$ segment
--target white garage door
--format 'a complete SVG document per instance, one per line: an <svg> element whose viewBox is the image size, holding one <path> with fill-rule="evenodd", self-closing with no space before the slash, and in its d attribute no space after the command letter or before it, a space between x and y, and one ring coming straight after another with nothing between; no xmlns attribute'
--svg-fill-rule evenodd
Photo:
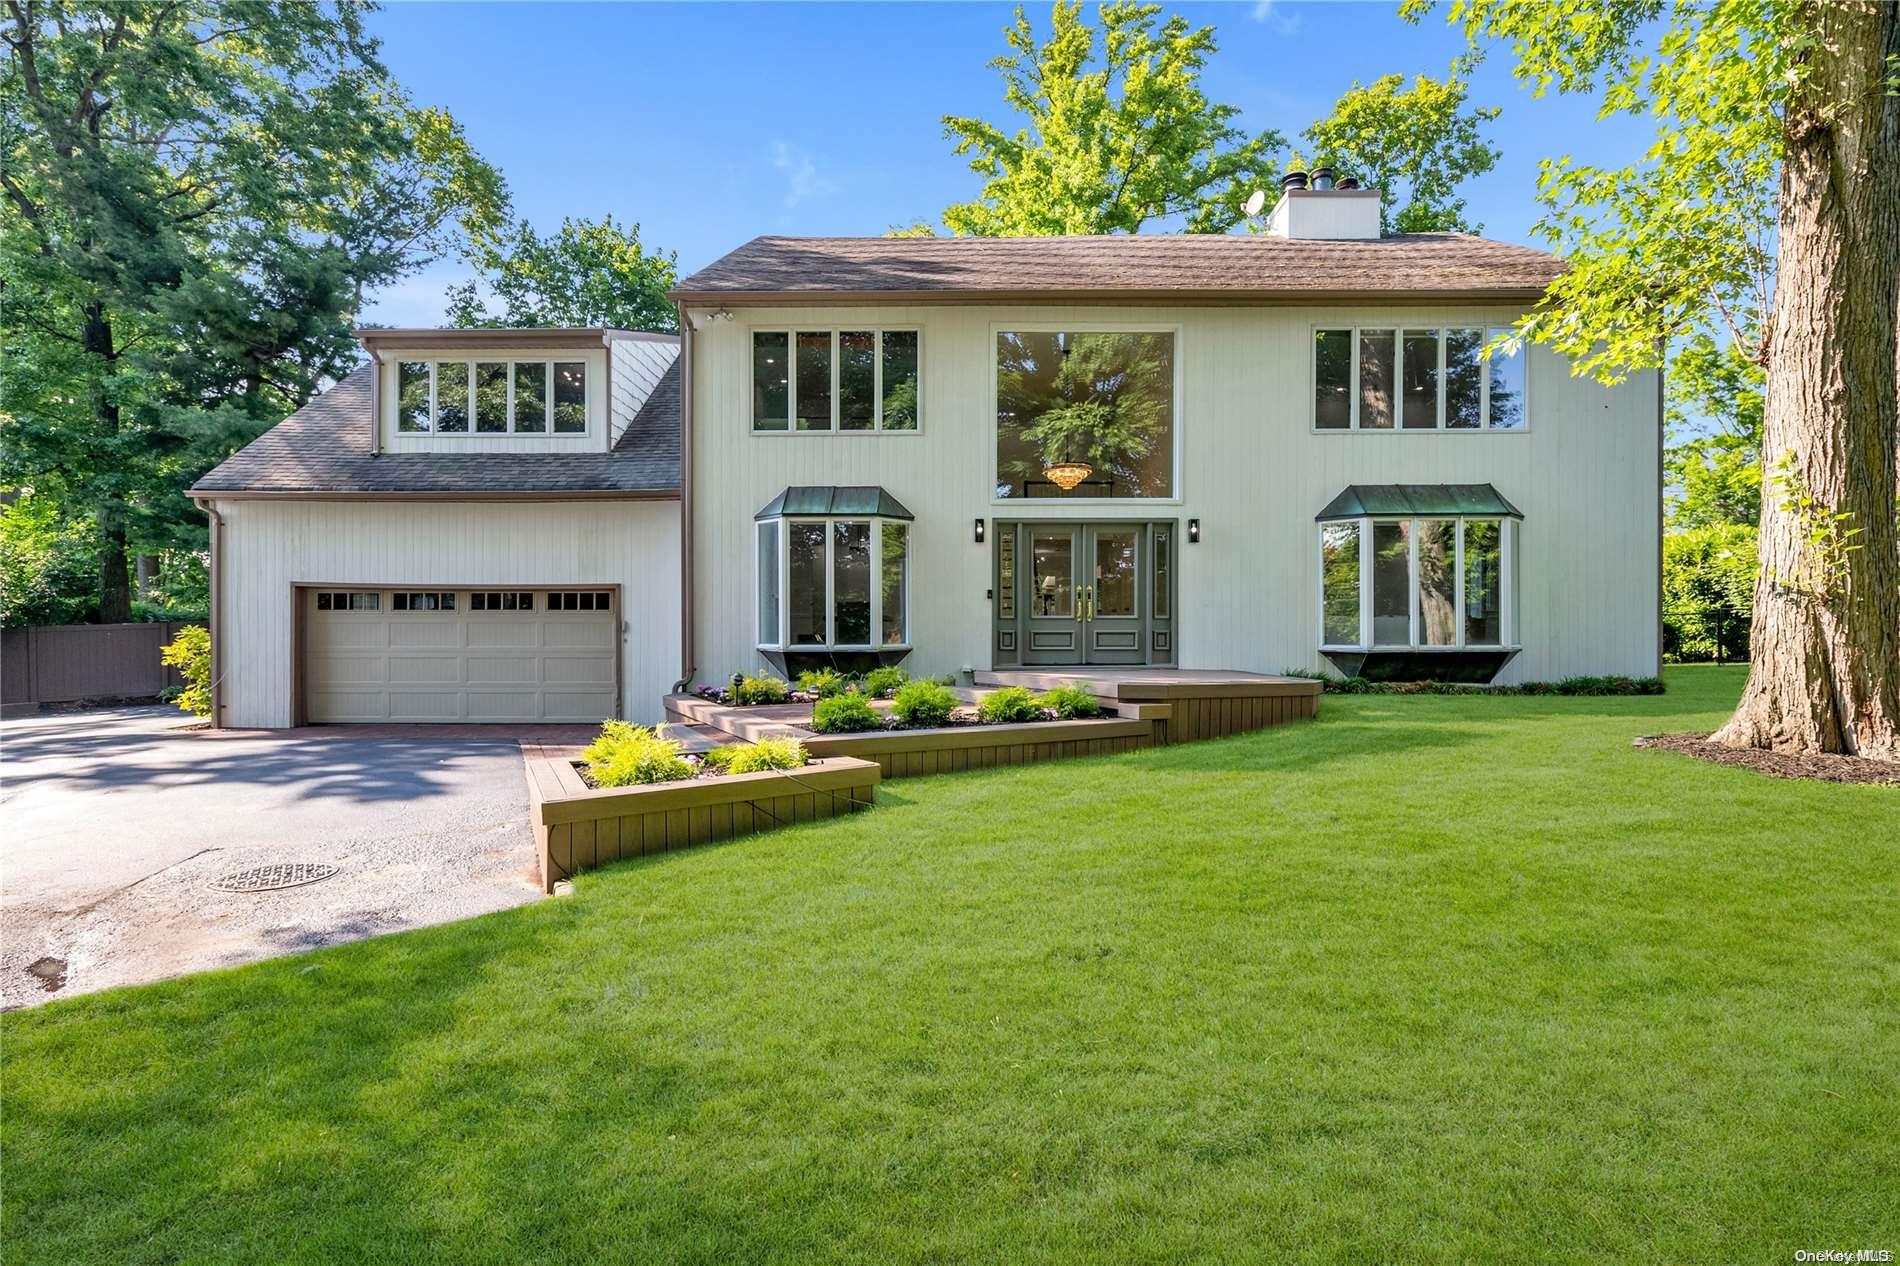
<svg viewBox="0 0 1900 1266"><path fill-rule="evenodd" d="M617 714L616 667L619 621L611 590L325 590L306 591L305 711L309 722L597 722Z"/></svg>

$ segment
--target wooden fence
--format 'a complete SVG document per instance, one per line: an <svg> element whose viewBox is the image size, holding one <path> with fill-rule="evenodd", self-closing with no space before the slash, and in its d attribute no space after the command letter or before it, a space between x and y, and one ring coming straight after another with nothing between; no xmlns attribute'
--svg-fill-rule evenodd
<svg viewBox="0 0 1900 1266"><path fill-rule="evenodd" d="M187 622L150 622L104 625L32 626L0 630L0 704L9 712L31 710L43 704L153 698L168 688L184 685L180 673L161 664L160 649L191 623Z"/></svg>

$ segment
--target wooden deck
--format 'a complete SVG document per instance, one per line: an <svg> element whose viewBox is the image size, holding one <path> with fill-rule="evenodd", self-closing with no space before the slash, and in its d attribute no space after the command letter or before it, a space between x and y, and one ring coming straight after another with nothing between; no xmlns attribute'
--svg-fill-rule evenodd
<svg viewBox="0 0 1900 1266"><path fill-rule="evenodd" d="M993 689L1016 685L1038 691L1069 683L1080 684L1125 716L1129 708L1167 709L1165 718L1158 718L1157 742L1170 744L1229 736L1298 720L1312 720L1316 714L1322 684L1314 680L1230 670L1196 670L1132 667L1128 668L1018 669L979 671L973 675L977 686Z"/></svg>

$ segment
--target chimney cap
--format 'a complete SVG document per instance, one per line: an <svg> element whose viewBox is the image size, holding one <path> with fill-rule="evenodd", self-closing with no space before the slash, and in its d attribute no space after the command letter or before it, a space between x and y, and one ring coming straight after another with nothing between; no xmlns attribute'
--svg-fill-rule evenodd
<svg viewBox="0 0 1900 1266"><path fill-rule="evenodd" d="M1284 174L1281 181L1283 191L1290 190L1305 190L1308 185L1308 174L1305 170L1293 169Z"/></svg>
<svg viewBox="0 0 1900 1266"><path fill-rule="evenodd" d="M1357 190L1360 186L1359 181L1356 177L1348 176L1344 176L1339 178L1334 187L1338 190Z"/></svg>

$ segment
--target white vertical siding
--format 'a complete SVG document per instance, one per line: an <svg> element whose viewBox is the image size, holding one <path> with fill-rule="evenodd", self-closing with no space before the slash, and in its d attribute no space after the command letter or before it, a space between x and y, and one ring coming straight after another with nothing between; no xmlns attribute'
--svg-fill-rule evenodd
<svg viewBox="0 0 1900 1266"><path fill-rule="evenodd" d="M1268 671L1323 663L1316 649L1318 563L1313 516L1344 486L1355 483L1491 483L1525 513L1517 561L1520 655L1500 680L1548 679L1580 673L1650 674L1657 670L1658 432L1655 377L1645 372L1612 389L1569 376L1565 361L1540 347L1528 352L1527 429L1520 433L1313 433L1310 340L1314 325L1465 326L1508 323L1518 311L1493 307L1090 308L963 306L741 309L695 336L694 469L696 670L702 681L754 666L753 514L787 484L882 484L912 510L911 669L934 673L990 665L990 548L973 542L974 518L1201 519L1202 543L1180 545L1178 638L1182 665ZM994 501L993 340L999 326L1053 324L1180 329L1182 460L1174 503L1124 501L1096 506ZM918 434L751 434L749 334L753 328L907 326L922 328L922 425Z"/></svg>
<svg viewBox="0 0 1900 1266"><path fill-rule="evenodd" d="M621 586L623 715L640 722L660 719L660 700L679 674L679 507L677 501L439 502L233 500L218 503L225 522L221 604L225 723L242 727L279 727L292 724L293 588L297 585L455 587Z"/></svg>

